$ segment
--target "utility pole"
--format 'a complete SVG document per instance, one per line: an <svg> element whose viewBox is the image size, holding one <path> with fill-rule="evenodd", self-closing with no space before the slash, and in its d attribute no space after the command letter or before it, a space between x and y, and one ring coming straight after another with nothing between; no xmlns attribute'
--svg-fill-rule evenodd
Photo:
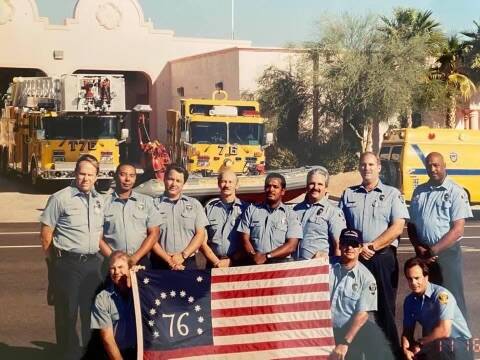
<svg viewBox="0 0 480 360"><path fill-rule="evenodd" d="M231 32L232 40L236 39L235 38L234 27L234 0L231 0Z"/></svg>

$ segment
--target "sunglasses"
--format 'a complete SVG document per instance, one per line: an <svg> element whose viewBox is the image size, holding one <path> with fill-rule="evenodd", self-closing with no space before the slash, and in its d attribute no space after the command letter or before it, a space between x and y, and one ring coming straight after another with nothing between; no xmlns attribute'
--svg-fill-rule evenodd
<svg viewBox="0 0 480 360"><path fill-rule="evenodd" d="M351 246L353 248L357 248L361 246L361 245L358 241L352 240L343 240L340 242L340 246L342 247L346 247Z"/></svg>

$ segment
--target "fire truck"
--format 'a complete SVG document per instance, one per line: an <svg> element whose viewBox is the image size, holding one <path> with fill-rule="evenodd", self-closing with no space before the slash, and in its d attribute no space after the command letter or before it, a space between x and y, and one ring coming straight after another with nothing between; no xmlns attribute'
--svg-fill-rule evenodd
<svg viewBox="0 0 480 360"><path fill-rule="evenodd" d="M229 100L226 92L222 90L215 90L211 99L181 99L180 111L172 110L167 110L167 139L166 146L174 162L182 163L190 173L205 176L217 175L222 168L229 167L239 174L261 174L265 172L265 148L273 143L273 133L265 133L264 127L265 119L260 116L259 104L255 101Z"/></svg>
<svg viewBox="0 0 480 360"><path fill-rule="evenodd" d="M109 184L114 175L114 171L119 162L119 145L128 138L128 129L122 129L124 116L128 113L125 108L125 83L122 75L78 74L55 77L44 77L14 78L4 98L4 104L0 121L0 172L14 171L29 177L34 185L48 182L73 179L75 163L81 154L93 154L100 162L99 181Z"/></svg>

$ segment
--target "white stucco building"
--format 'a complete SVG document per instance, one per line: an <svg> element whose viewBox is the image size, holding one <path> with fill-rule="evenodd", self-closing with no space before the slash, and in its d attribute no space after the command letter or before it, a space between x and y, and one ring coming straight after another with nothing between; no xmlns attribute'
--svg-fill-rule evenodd
<svg viewBox="0 0 480 360"><path fill-rule="evenodd" d="M183 97L210 97L216 83L222 83L225 90L229 92L231 98L238 98L243 91L253 91L256 87L256 80L265 68L273 64L280 67L289 66L292 54L297 52L285 49L263 48L253 48L250 41L178 37L170 30L155 29L150 21L146 20L142 9L137 0L77 0L72 18L66 19L63 25L51 25L47 18L39 17L36 0L0 0L0 92L4 92L13 76L46 76L73 73L122 73L126 80L126 105L129 110L139 103L148 103L153 107L151 134L163 140L165 136L165 109L178 107L179 94L183 92Z"/></svg>

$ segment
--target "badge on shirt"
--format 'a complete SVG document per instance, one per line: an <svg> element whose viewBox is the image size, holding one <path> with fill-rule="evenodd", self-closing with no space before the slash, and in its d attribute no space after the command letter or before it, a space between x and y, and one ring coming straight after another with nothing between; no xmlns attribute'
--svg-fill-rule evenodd
<svg viewBox="0 0 480 360"><path fill-rule="evenodd" d="M323 212L324 208L322 207L320 207L317 212L317 215L321 215Z"/></svg>
<svg viewBox="0 0 480 360"><path fill-rule="evenodd" d="M383 195L382 193L379 197L380 202L381 201L384 201L385 197L384 193Z"/></svg>
<svg viewBox="0 0 480 360"><path fill-rule="evenodd" d="M371 283L369 286L369 290L372 295L375 295L377 288L376 283Z"/></svg>
<svg viewBox="0 0 480 360"><path fill-rule="evenodd" d="M357 283L353 283L352 285L352 289L355 293L358 289L358 284Z"/></svg>
<svg viewBox="0 0 480 360"><path fill-rule="evenodd" d="M445 193L443 199L445 200L443 201L448 201L450 197L451 196L447 193Z"/></svg>
<svg viewBox="0 0 480 360"><path fill-rule="evenodd" d="M137 207L139 210L143 210L145 207L143 203L139 203L138 202Z"/></svg>
<svg viewBox="0 0 480 360"><path fill-rule="evenodd" d="M190 204L186 204L185 206L186 210L191 211L193 210L193 206Z"/></svg>
<svg viewBox="0 0 480 360"><path fill-rule="evenodd" d="M282 218L281 220L281 224L285 225L287 222L286 218Z"/></svg>
<svg viewBox="0 0 480 360"><path fill-rule="evenodd" d="M94 205L94 211L96 214L100 214L101 212L101 205L100 201L97 200Z"/></svg>
<svg viewBox="0 0 480 360"><path fill-rule="evenodd" d="M448 294L446 292L442 292L438 295L438 299L441 304L446 305L448 302Z"/></svg>

